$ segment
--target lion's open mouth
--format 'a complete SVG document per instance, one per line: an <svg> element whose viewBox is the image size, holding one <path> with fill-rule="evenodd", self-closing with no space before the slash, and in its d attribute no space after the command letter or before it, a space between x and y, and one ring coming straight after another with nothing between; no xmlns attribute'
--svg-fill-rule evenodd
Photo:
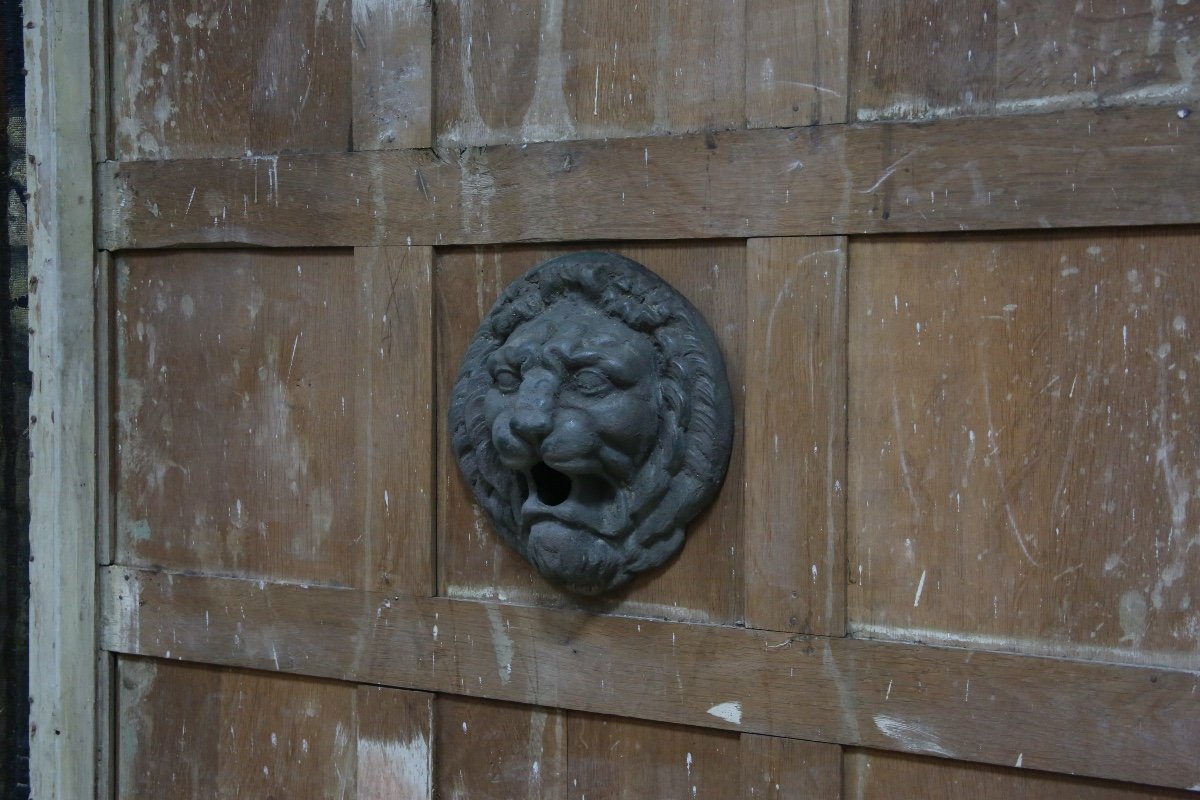
<svg viewBox="0 0 1200 800"><path fill-rule="evenodd" d="M572 492L572 478L566 474L554 469L543 462L537 462L530 471L533 487L539 501L546 506L557 506L566 501Z"/></svg>

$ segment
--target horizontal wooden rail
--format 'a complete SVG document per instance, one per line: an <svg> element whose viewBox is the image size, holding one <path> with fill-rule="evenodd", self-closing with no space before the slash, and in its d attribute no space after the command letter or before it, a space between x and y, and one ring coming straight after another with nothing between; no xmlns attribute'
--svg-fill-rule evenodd
<svg viewBox="0 0 1200 800"><path fill-rule="evenodd" d="M407 150L100 164L97 184L101 192L99 247L106 249L235 244L300 247L399 244L449 245L528 241L748 237L1200 223L1200 122L1170 108L1077 111L1047 115L758 130L603 141L542 143L456 150Z"/></svg>
<svg viewBox="0 0 1200 800"><path fill-rule="evenodd" d="M356 590L176 574L114 567L101 570L102 647L115 652L309 675L701 726L927 754L966 760L1187 788L1200 784L1196 745L1200 740L1200 673L850 639L810 637L748 629L673 623L440 598L411 598Z"/></svg>

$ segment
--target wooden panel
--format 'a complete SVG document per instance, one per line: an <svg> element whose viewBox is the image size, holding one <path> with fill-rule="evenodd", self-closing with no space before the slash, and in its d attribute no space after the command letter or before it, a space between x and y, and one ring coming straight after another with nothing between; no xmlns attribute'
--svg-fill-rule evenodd
<svg viewBox="0 0 1200 800"><path fill-rule="evenodd" d="M449 800L466 800L470 798L529 798L533 800L565 797L567 789L567 715L556 710L452 697L439 697L437 703L437 747L436 776L437 796Z"/></svg>
<svg viewBox="0 0 1200 800"><path fill-rule="evenodd" d="M226 3L219 0L186 0L163 5L152 0L112 0L112 125L117 158L137 160L229 156L247 153L346 150L350 139L349 0L322 0L313 5L276 0L248 3Z"/></svg>
<svg viewBox="0 0 1200 800"><path fill-rule="evenodd" d="M218 799L274 796L356 798L355 706L353 686L317 680L134 659L120 659L118 695L120 722L118 797L127 798L193 797Z"/></svg>
<svg viewBox="0 0 1200 800"><path fill-rule="evenodd" d="M1194 230L868 241L852 245L850 431L851 626L872 635L926 640L946 635L973 646L1048 649L1112 660L1197 666L1200 613L1192 604L1200 589L1196 480L1200 470L1200 413L1190 400L1199 393L1200 280L1193 269L1200 235Z"/></svg>
<svg viewBox="0 0 1200 800"><path fill-rule="evenodd" d="M759 628L841 636L844 630L846 370L846 241L839 238L810 237L781 239L756 239L748 241L745 388L745 520L746 624Z"/></svg>
<svg viewBox="0 0 1200 800"><path fill-rule="evenodd" d="M835 745L751 734L742 734L740 744L741 790L739 796L753 798L823 798L835 800L842 795L842 749Z"/></svg>
<svg viewBox="0 0 1200 800"><path fill-rule="evenodd" d="M572 796L638 800L642 798L730 798L739 796L739 737L732 733L585 714L570 714L568 721L568 758Z"/></svg>
<svg viewBox="0 0 1200 800"><path fill-rule="evenodd" d="M845 755L846 796L864 800L886 800L899 797L920 797L929 800L955 800L959 798L974 798L978 800L1056 800L1067 797L1077 800L1144 800L1195 797L1191 793L1109 782L1087 780L1033 771L924 758L889 752L858 750Z"/></svg>
<svg viewBox="0 0 1200 800"><path fill-rule="evenodd" d="M1092 106L1188 103L1200 96L1195 67L1200 51L1195 35L1195 10L1185 3L1156 0L1091 0L1085 3L1047 3L1034 0L922 0L900 4L885 0L856 0L853 13L855 24L851 61L852 109L857 119L932 117L969 113L1017 113Z"/></svg>
<svg viewBox="0 0 1200 800"><path fill-rule="evenodd" d="M473 149L283 156L272 158L109 164L100 166L100 239L106 249L204 243L250 243L266 245L462 244L540 240L705 238L1184 223L1200 221L1200 146L1193 131L1200 114L1180 118L1174 110L1144 109L988 119L952 119L930 124L835 126Z"/></svg>
<svg viewBox="0 0 1200 800"><path fill-rule="evenodd" d="M191 252L132 255L119 261L117 386L118 556L125 563L165 565L179 569L371 587L424 594L430 592L430 401L429 249L363 251L355 261L347 253Z"/></svg>
<svg viewBox="0 0 1200 800"><path fill-rule="evenodd" d="M23 5L27 98L28 261L29 367L33 372L28 418L29 558L28 586L29 782L32 796L51 800L91 796L97 785L96 757L97 722L108 718L107 695L97 684L95 563L97 558L96 369L96 310L93 185L86 177L93 163L91 105L91 16L88 3L61 4L50 0L26 0ZM4 609L5 624L23 625L15 604ZM16 536L22 535L18 514L8 516ZM20 735L6 727L3 736L16 745ZM17 439L13 461L24 460ZM11 182L5 188L6 201L14 197ZM8 584L5 595L24 588ZM18 679L5 677L11 689Z"/></svg>
<svg viewBox="0 0 1200 800"><path fill-rule="evenodd" d="M747 127L755 128L837 123L846 121L850 0L746 0L746 71L745 98Z"/></svg>
<svg viewBox="0 0 1200 800"><path fill-rule="evenodd" d="M613 4L604 0L514 0L501 4L439 0L435 54L438 95L435 125L439 144L480 145L513 142L600 138L741 127L743 117L743 0L659 0L638 4Z"/></svg>
<svg viewBox="0 0 1200 800"><path fill-rule="evenodd" d="M353 150L429 147L432 143L432 7L427 0L350 0L352 8L353 63L352 88L353 112Z"/></svg>
<svg viewBox="0 0 1200 800"><path fill-rule="evenodd" d="M740 628L663 622L439 598L399 598L382 593L108 568L102 571L102 644L109 650L210 661L683 724L938 755L988 763L1013 764L1019 756L1026 767L1180 787L1200 783L1193 743L1200 738L1200 683L1195 671L1116 665L860 640L802 636Z"/></svg>
<svg viewBox="0 0 1200 800"><path fill-rule="evenodd" d="M427 800L432 797L433 757L433 723L434 697L428 694L373 686L358 686L356 690L357 740L357 800Z"/></svg>
<svg viewBox="0 0 1200 800"><path fill-rule="evenodd" d="M741 425L736 426L732 459L723 488L712 506L689 526L684 551L664 568L645 574L615 596L601 599L578 597L547 584L529 564L499 540L459 473L445 431L439 428L441 475L438 518L440 594L453 597L486 597L515 602L583 608L604 612L695 621L733 622L742 612L741 538L742 506ZM730 385L734 388L735 420L741 418L744 295L744 248L741 243L722 242L696 245L660 244L601 248L628 256L655 271L691 300L712 327L725 356ZM461 359L479 323L505 285L548 257L577 248L516 247L490 250L440 251L437 268L436 311L438 330L438 409L447 409ZM463 299L474 298L474 308Z"/></svg>
<svg viewBox="0 0 1200 800"><path fill-rule="evenodd" d="M432 273L433 253L429 247L356 248L354 256L355 276L360 287L359 308L367 309L365 324L360 323L356 353L360 370L365 370L368 408L357 420L356 439L364 468L355 475L365 485L366 571L361 585L411 594L432 594L434 590L433 548L434 542L434 458Z"/></svg>

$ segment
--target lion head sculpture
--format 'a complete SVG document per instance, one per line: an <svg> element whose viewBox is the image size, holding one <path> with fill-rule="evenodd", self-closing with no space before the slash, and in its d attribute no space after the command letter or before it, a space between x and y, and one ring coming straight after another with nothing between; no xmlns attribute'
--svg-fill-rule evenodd
<svg viewBox="0 0 1200 800"><path fill-rule="evenodd" d="M715 337L695 308L657 275L624 256L594 252L561 256L540 264L508 286L480 326L468 348L453 391L449 420L453 446L462 473L500 536L550 581L580 594L599 594L622 586L638 573L662 565L683 546L685 525L711 501L721 485L729 460L733 428L732 402L724 365Z"/></svg>

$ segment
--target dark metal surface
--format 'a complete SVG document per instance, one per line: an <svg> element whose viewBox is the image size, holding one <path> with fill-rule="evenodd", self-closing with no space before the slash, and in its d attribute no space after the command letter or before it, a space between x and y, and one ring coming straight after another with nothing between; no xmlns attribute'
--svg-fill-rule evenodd
<svg viewBox="0 0 1200 800"><path fill-rule="evenodd" d="M552 582L574 592L591 595L609 592L628 582L636 574L662 565L683 547L686 525L713 499L726 473L733 431L732 401L722 357L712 332L693 305L655 274L625 257L604 253L577 253L548 260L509 285L481 325L467 351L452 396L449 425L459 466L498 534Z"/></svg>

